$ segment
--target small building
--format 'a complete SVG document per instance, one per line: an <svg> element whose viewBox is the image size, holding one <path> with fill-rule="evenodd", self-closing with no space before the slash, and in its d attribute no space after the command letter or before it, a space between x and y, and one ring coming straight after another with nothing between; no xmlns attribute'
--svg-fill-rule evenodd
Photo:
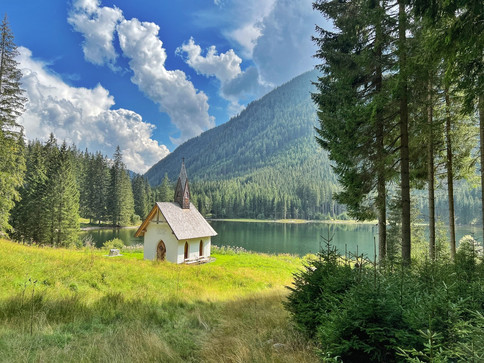
<svg viewBox="0 0 484 363"><path fill-rule="evenodd" d="M190 189L185 166L183 161L175 192L175 202L157 202L137 231L135 237L144 236L144 259L157 260L166 260L176 263L190 263L205 262L210 259L211 237L217 235L215 231L190 201Z"/></svg>

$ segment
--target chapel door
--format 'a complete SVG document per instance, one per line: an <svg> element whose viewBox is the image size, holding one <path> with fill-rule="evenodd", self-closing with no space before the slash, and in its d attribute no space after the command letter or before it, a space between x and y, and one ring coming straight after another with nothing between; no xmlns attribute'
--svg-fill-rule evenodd
<svg viewBox="0 0 484 363"><path fill-rule="evenodd" d="M160 241L157 247L157 260L162 261L166 260L165 259L166 253L166 247L163 241Z"/></svg>

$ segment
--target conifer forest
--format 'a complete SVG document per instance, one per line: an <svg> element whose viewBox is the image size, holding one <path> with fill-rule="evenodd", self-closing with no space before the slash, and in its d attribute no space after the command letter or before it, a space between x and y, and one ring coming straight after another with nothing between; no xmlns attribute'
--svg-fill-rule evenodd
<svg viewBox="0 0 484 363"><path fill-rule="evenodd" d="M123 159L123 144L110 156L95 150L82 150L51 134L47 141L26 140L20 118L28 104L17 59L19 53L6 15L0 26L0 242L2 249L0 271L10 274L0 284L8 292L0 297L0 318L0 351L9 351L14 362L25 351L30 361L43 360L52 352L73 359L67 348L75 342L79 359L116 361L125 359L108 344L100 345L106 335L121 348L131 343L133 361L142 361L138 347L151 344L154 352L146 361L200 361L202 347L214 362L226 354L225 342L214 359L212 345L214 331L227 341L239 334L241 326L251 340L233 340L246 357L229 361L282 361L287 353L299 353L328 362L484 362L484 243L468 235L456 241L456 225L484 225L484 0L315 0L311 5L321 18L314 31L316 69L303 73L252 102L229 121L187 140L140 176L127 169ZM136 226L148 215L155 202L173 202L174 188L183 158L190 182L190 200L206 218L339 220L376 221L373 256L335 249L330 234L321 237L319 253L302 256L266 256L236 248L211 246L216 258L201 266L177 265L159 261L144 261L140 246L116 260L79 239L80 221L94 228ZM259 330L271 313L275 328ZM43 279L27 278L25 271L32 271ZM31 270L23 256L37 262ZM60 267L68 272L60 278L55 277ZM322 27L324 18L331 26ZM4 336L11 340L1 345Z"/></svg>

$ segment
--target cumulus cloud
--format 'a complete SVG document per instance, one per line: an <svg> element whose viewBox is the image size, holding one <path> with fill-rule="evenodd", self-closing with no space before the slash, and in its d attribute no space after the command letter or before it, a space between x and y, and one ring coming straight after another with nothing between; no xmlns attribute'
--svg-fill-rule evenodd
<svg viewBox="0 0 484 363"><path fill-rule="evenodd" d="M223 98L230 101L229 109L229 113L233 115L240 112L244 107L238 103L240 98L249 94L254 95L258 95L267 89L259 80L257 68L251 67L242 72L240 65L243 60L231 49L224 53L218 54L216 47L211 45L204 56L200 46L196 44L192 37L190 40L177 49L176 53L184 58L185 62L199 74L209 77L214 76L221 82L220 93Z"/></svg>
<svg viewBox="0 0 484 363"><path fill-rule="evenodd" d="M131 80L148 97L160 106L161 110L169 115L171 122L180 130L180 137L170 139L174 144L179 144L215 125L214 118L208 114L208 98L203 91L198 91L181 70L166 70L165 63L167 56L162 42L158 37L159 27L153 22L142 22L135 18L127 21L118 8L100 7L100 0L78 0L74 4L69 20L75 30L81 32L86 39L83 46L86 59L96 64L108 63L113 69L116 54L111 42L116 31L123 56L130 58L129 65L133 73Z"/></svg>
<svg viewBox="0 0 484 363"><path fill-rule="evenodd" d="M310 37L314 34L316 24L324 26L325 19L317 12L312 9L312 0L232 0L219 2L217 16L213 16L209 13L202 14L200 18L208 22L215 23L218 28L222 29L222 34L229 40L236 51L244 60L251 59L259 73L259 81L267 85L277 86L312 68L318 62L312 57L317 50Z"/></svg>
<svg viewBox="0 0 484 363"><path fill-rule="evenodd" d="M261 36L261 22L262 18L253 22L247 23L236 29L235 29L228 33L229 38L235 41L242 47L242 51L245 57L252 58L253 50L257 43L257 39Z"/></svg>
<svg viewBox="0 0 484 363"><path fill-rule="evenodd" d="M100 0L78 0L73 3L73 8L69 15L68 20L75 30L84 36L83 51L86 60L97 65L102 65L106 64L113 69L116 69L115 65L117 54L113 44L114 35L116 26L123 17L122 12L119 8L100 7Z"/></svg>
<svg viewBox="0 0 484 363"><path fill-rule="evenodd" d="M229 23L224 25L223 33L229 40L233 41L239 45L241 54L245 58L252 58L253 49L257 43L257 39L261 36L262 21L273 9L276 0L233 0L229 2L219 1L215 3L226 14L225 19L230 19Z"/></svg>
<svg viewBox="0 0 484 363"><path fill-rule="evenodd" d="M114 100L107 90L100 85L92 89L72 87L63 82L61 78L49 70L46 64L32 58L32 54L27 48L19 47L20 54L18 58L23 75L22 84L28 98L25 112L20 119L25 129L26 136L30 139L46 140L51 132L60 140L65 140L69 143L74 143L82 149L87 147L90 151L98 150L111 157L118 144L122 149L124 161L129 169L137 172L142 173L169 153L167 147L150 138L154 129L154 125L144 122L139 114L125 109L111 109L114 104Z"/></svg>
<svg viewBox="0 0 484 363"><path fill-rule="evenodd" d="M257 65L260 75L265 81L278 85L312 68L316 64L316 60L312 57L316 52L316 47L311 40L311 36L314 32L315 24L321 23L322 17L312 9L312 0L302 0L298 1L288 0L277 0L269 14L261 20L261 35L257 39L253 52L253 60Z"/></svg>
<svg viewBox="0 0 484 363"><path fill-rule="evenodd" d="M161 109L169 115L172 122L180 131L180 138L171 138L172 142L178 144L188 139L198 135L205 130L214 126L214 118L208 114L208 98L204 92L196 90L183 71L177 70L172 71L165 68L166 52L161 41L158 37L159 27L153 22L141 22L136 18L129 20L123 20L117 28L120 45L124 55L130 59L129 64L134 74L131 79L150 99L159 104Z"/></svg>
<svg viewBox="0 0 484 363"><path fill-rule="evenodd" d="M214 76L223 82L225 82L234 78L242 72L240 66L242 59L231 49L225 53L218 54L215 46L209 47L205 56L202 56L202 50L200 46L196 44L192 36L189 41L177 49L177 54L181 55L186 52L186 63L200 74L208 76Z"/></svg>

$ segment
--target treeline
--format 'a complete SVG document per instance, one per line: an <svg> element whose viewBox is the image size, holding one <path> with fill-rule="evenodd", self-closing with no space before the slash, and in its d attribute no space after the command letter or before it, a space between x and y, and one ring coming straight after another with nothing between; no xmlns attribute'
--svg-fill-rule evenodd
<svg viewBox="0 0 484 363"><path fill-rule="evenodd" d="M339 202L346 205L351 216L362 219L379 218L379 254L382 261L395 246L387 246L387 220L396 216L395 209L399 210L398 216L400 256L407 265L411 258L412 221L416 214L415 203L411 203L412 190L425 189L427 194L429 230L429 256L435 258L435 232L437 206L436 191L439 182L446 192L451 256L456 254L455 223L456 180L475 178L478 171L476 150L480 149L481 167L484 163L484 68L482 53L484 47L484 4L481 0L434 2L418 0L408 2L388 0L378 1L357 1L317 0L313 6L335 25L334 31L317 27L317 35L314 39L318 47L317 56L321 61L319 68L323 74L319 79L313 99L318 106L319 127L317 131L319 145L328 151L342 189L336 197ZM484 183L484 168L480 167L481 183ZM469 199L470 192L460 198ZM464 219L473 219L468 215Z"/></svg>
<svg viewBox="0 0 484 363"><path fill-rule="evenodd" d="M122 155L119 146L111 160L100 153L81 152L74 146L67 146L65 142L60 145L52 134L47 142L30 141L25 149L26 171L23 182L19 190L19 198L11 212L10 223L13 228L11 234L16 240L54 245L69 245L77 243L77 233L79 229L79 217L88 219L91 224L118 226L135 225L148 214L155 201L173 200L173 189L166 178L160 187L152 189L145 178L138 175L131 178L122 159Z"/></svg>
<svg viewBox="0 0 484 363"><path fill-rule="evenodd" d="M302 165L292 166L288 163L285 170L276 162L273 168L260 169L244 177L211 181L196 180L192 182L192 192L197 203L199 210L206 215L210 214L214 218L296 219L302 219L319 220L336 218L343 219L347 218L344 207L333 200L333 196L337 190L337 185L329 182L322 182L324 169L318 169L320 154L316 154L313 158ZM327 175L325 179L329 179Z"/></svg>

